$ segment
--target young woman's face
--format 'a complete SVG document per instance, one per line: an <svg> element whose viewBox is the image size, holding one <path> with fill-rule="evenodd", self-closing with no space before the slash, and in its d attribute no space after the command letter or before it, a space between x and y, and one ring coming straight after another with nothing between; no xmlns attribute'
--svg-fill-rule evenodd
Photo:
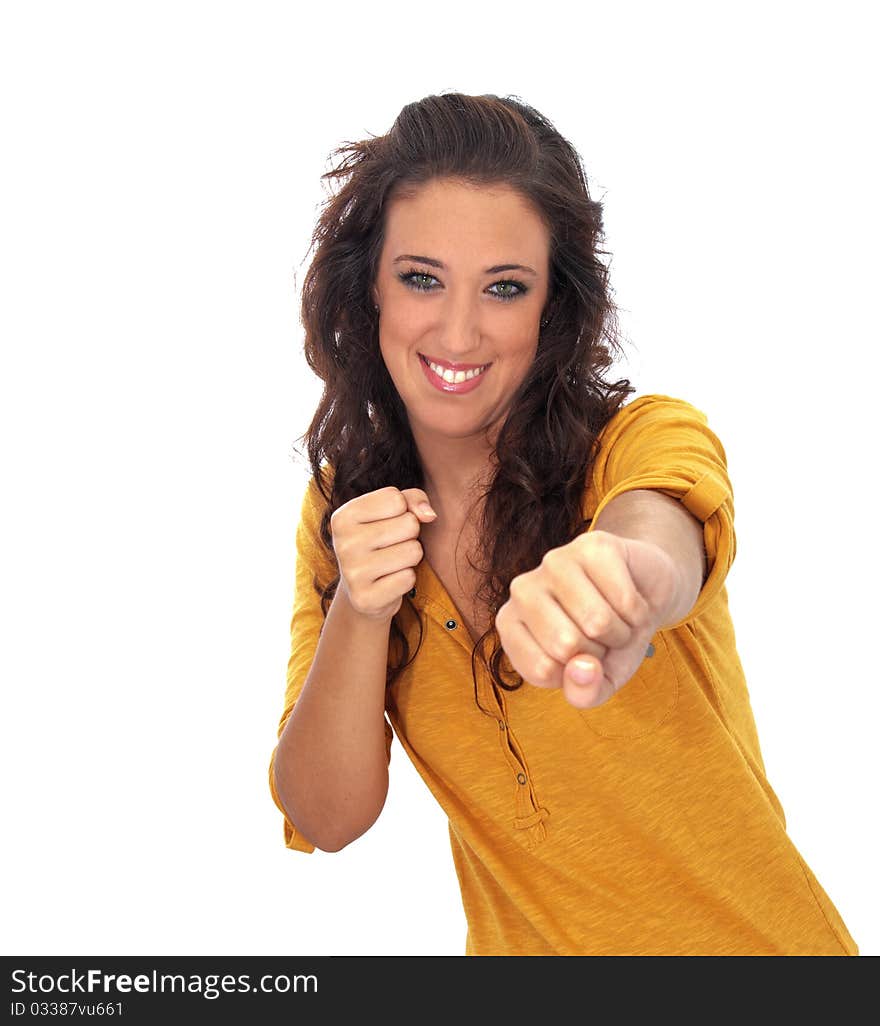
<svg viewBox="0 0 880 1026"><path fill-rule="evenodd" d="M449 179L434 179L420 186L414 194L395 198L386 211L385 236L373 295L380 309L379 342L384 362L406 408L417 443L437 436L461 438L486 434L488 428L500 426L534 358L537 346L541 317L548 297L550 235L542 219L524 196L507 185L476 186Z"/></svg>

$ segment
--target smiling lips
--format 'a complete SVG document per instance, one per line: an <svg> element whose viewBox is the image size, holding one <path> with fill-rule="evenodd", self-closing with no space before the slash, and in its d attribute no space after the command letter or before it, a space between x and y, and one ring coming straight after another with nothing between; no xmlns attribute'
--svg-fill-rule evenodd
<svg viewBox="0 0 880 1026"><path fill-rule="evenodd" d="M461 364L435 360L423 355L419 354L421 364L428 380L434 387L443 392L460 394L471 391L481 383L485 372L492 364Z"/></svg>

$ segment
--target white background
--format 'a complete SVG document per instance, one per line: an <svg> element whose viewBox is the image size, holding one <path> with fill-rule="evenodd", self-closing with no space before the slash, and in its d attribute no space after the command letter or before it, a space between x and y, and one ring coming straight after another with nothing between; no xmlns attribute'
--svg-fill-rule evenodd
<svg viewBox="0 0 880 1026"><path fill-rule="evenodd" d="M443 816L395 741L389 801L375 828L340 854L288 852L265 776L283 700L294 570L294 535L306 470L293 454L319 393L301 357L297 299L330 152L343 141L386 132L401 106L434 91L512 94L543 111L582 154L594 195L604 201L613 282L628 342L625 372L639 390L682 396L703 410L725 445L735 490L738 552L727 586L770 779L786 809L790 834L868 956L880 954L877 804L878 634L876 513L877 193L875 52L866 3L322 4L152 2L5 3L0 21L2 321L2 604L3 954L58 955L462 955L465 929Z"/></svg>

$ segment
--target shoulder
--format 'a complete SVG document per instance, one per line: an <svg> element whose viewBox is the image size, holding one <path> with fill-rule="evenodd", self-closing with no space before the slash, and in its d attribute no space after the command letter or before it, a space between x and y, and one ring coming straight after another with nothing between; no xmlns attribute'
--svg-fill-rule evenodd
<svg viewBox="0 0 880 1026"><path fill-rule="evenodd" d="M333 468L325 461L320 468L321 481L313 472L308 478L302 497L301 510L301 519L320 522L321 517L328 505L333 483Z"/></svg>
<svg viewBox="0 0 880 1026"><path fill-rule="evenodd" d="M319 567L322 573L334 573L335 557L325 544L321 535L322 519L329 505L329 497L332 487L332 472L326 464L321 467L322 480L319 487L319 481L313 473L309 476L302 494L299 521L296 532L296 542L297 550L304 561Z"/></svg>
<svg viewBox="0 0 880 1026"><path fill-rule="evenodd" d="M597 436L593 449L592 459L594 470L599 470L609 463L614 464L634 458L645 459L648 455L675 454L679 459L694 451L711 453L714 459L726 464L726 452L720 439L713 429L706 412L684 398L655 393L640 396L620 407L606 423Z"/></svg>
<svg viewBox="0 0 880 1026"><path fill-rule="evenodd" d="M724 446L710 425L706 413L685 399L661 394L646 394L621 407L609 420L596 439L587 484L588 518L606 502L624 490L654 488L679 497L689 496L696 501L698 492L708 492L700 507L708 505L713 510L732 497L732 488L727 470L727 458Z"/></svg>
<svg viewBox="0 0 880 1026"><path fill-rule="evenodd" d="M607 443L608 439L636 425L640 427L672 425L680 423L708 424L708 418L706 413L690 402L682 398L656 393L651 393L636 397L618 408L599 433L598 440Z"/></svg>

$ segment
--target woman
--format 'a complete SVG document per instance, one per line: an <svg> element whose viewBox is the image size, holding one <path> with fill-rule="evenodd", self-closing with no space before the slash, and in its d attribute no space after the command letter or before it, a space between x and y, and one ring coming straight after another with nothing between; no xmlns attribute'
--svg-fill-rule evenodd
<svg viewBox="0 0 880 1026"><path fill-rule="evenodd" d="M312 472L298 528L296 586L285 704L268 776L290 848L337 851L368 830L384 807L393 734L446 813L467 923L467 954L858 954L844 922L786 834L783 810L767 780L727 604L724 580L735 554L732 493L723 446L700 411L682 399L651 394L626 402L634 387L606 377L619 343L602 249L601 205L590 198L580 158L545 117L513 98L446 93L404 106L388 135L345 145L328 177L342 182L317 224L301 305L307 361L326 387L306 436Z"/></svg>

